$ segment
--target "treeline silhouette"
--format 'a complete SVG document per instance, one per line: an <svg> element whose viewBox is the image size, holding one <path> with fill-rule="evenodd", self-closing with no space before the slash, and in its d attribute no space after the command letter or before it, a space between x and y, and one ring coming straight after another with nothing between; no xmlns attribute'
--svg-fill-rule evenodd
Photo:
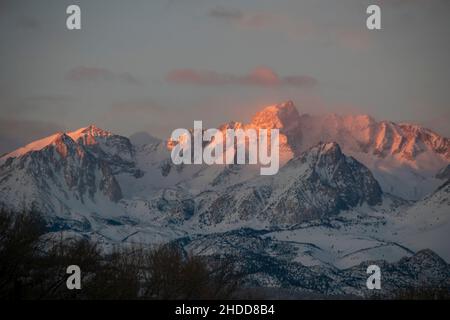
<svg viewBox="0 0 450 320"><path fill-rule="evenodd" d="M173 299L229 299L234 297L240 286L240 278L232 261L227 259L210 259L186 253L175 245L164 245L148 249L140 246L116 248L108 251L102 250L98 245L87 239L68 239L61 236L49 236L42 216L33 210L20 212L12 212L1 208L0 213L0 299ZM66 270L69 265L78 265L81 269L81 290L68 290L66 284L68 276Z"/></svg>
<svg viewBox="0 0 450 320"><path fill-rule="evenodd" d="M26 299L30 300L59 299L107 299L111 300L144 299L275 299L290 297L301 299L318 299L337 298L348 299L361 298L354 296L340 296L314 295L295 290L288 294L280 296L281 288L247 288L242 285L243 275L238 272L236 264L228 258L213 259L189 254L176 245L165 245L149 248L138 246L119 247L106 251L90 240L82 238L74 239L63 238L62 235L50 235L41 214L33 210L18 212L0 209L0 300ZM428 287L424 285L411 288L407 287L383 294L375 294L367 299L421 300L428 299L450 299L448 288ZM68 276L66 272L68 265L78 265L81 269L81 290L68 290L66 284Z"/></svg>

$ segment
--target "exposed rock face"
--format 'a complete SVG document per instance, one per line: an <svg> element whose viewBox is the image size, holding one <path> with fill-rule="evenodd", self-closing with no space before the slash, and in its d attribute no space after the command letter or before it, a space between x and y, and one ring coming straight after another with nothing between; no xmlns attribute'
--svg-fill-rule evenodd
<svg viewBox="0 0 450 320"><path fill-rule="evenodd" d="M417 125L405 124L400 124L399 126L402 130L406 140L405 144L405 152L414 159L418 154L430 150L445 157L450 162L450 139L443 137L432 131L428 129L421 127ZM422 143L425 146L421 146Z"/></svg>
<svg viewBox="0 0 450 320"><path fill-rule="evenodd" d="M267 107L255 114L250 124L243 126L257 128L276 128L287 137L288 144L297 155L321 141L335 141L341 145L346 152L363 152L382 158L389 156L396 156L413 162L421 153L431 152L437 154L450 162L450 140L430 130L417 125L402 123L398 124L390 121L382 121L378 122L368 115L354 115L342 116L335 114L329 114L321 116L311 116L307 114L300 115L292 100L280 104Z"/></svg>
<svg viewBox="0 0 450 320"><path fill-rule="evenodd" d="M114 176L114 172L123 163L127 161L116 154L125 153L131 154L131 144L124 143L124 138L112 135L93 127L90 127L75 133L64 133L56 134L50 143L38 150L32 150L14 158L10 158L2 164L0 173L2 194L1 201L17 208L21 206L33 204L50 214L61 214L75 209L67 207L72 199L83 204L88 200L95 202L99 193L114 203L122 198L121 188ZM101 143L115 149L113 154L104 151L97 141L98 137L102 139ZM21 194L14 199L14 194L9 191L14 189ZM72 139L71 135L78 138L77 142Z"/></svg>
<svg viewBox="0 0 450 320"><path fill-rule="evenodd" d="M220 128L240 128L244 129L253 128L279 129L280 135L280 162L283 166L288 160L298 156L303 152L323 141L333 141L339 144L345 154L353 157L370 169L384 191L409 200L419 200L432 191L441 183L435 176L438 170L450 163L450 140L430 130L417 125L387 121L378 121L367 115L353 115L343 116L335 114L317 115L300 114L291 100L277 105L269 106L256 113L250 123L230 122Z"/></svg>
<svg viewBox="0 0 450 320"><path fill-rule="evenodd" d="M247 275L246 281L251 286L283 287L324 294L362 294L367 276L364 261L373 260L383 268L384 288L391 291L397 287L414 285L419 278L428 285L448 285L448 265L431 251L414 252L423 248L432 248L447 260L449 256L448 244L442 241L449 229L450 186L448 176L448 140L418 126L377 121L367 116L342 117L334 115L318 117L299 114L291 101L264 109L247 124L231 122L220 128L280 128L281 155L286 156L284 165L275 176L260 176L254 167L239 165L215 166L173 165L165 141L135 146L128 139L91 126L67 133L58 133L30 144L0 158L0 204L16 210L35 205L49 216L50 230L81 234L108 244L125 242L160 243L176 239L189 249L193 249L214 259L218 255L234 255ZM424 190L434 190L427 197L415 203L392 197L381 190L394 193L424 185ZM439 185L429 184L430 179L435 179ZM391 190L392 184L400 188Z"/></svg>
<svg viewBox="0 0 450 320"><path fill-rule="evenodd" d="M233 186L214 197L210 193L199 195L199 200L203 221L214 224L226 221L237 221L255 218L269 221L274 224L293 224L303 221L334 214L363 204L376 205L381 203L382 192L380 186L366 167L351 157L346 157L336 143L322 143L307 151L299 157L292 160L274 177L262 177L249 182Z"/></svg>
<svg viewBox="0 0 450 320"><path fill-rule="evenodd" d="M304 147L310 144L315 144L317 140L332 140L337 142L347 151L368 153L381 158L392 156L405 160L414 161L420 154L429 152L434 153L450 162L450 140L428 129L415 125L403 123L399 124L389 121L382 121L378 122L367 115L353 115L343 116L332 114L331 115L317 116L302 115L297 125L302 127L304 136L302 146Z"/></svg>
<svg viewBox="0 0 450 320"><path fill-rule="evenodd" d="M61 133L36 141L1 158L2 165L0 187L3 191L0 201L17 206L22 202L39 200L48 206L51 202L52 212L59 210L69 210L75 203L68 200L73 198L82 203L88 198L94 201L97 194L104 196L112 202L138 197L145 201L152 198L157 192L172 188L182 188L195 203L194 213L199 213L203 221L212 224L225 221L249 220L256 217L274 223L291 223L338 213L343 210L364 204L372 206L380 203L381 195L380 185L384 192L415 199L437 188L443 182L435 177L437 170L449 164L449 140L419 126L382 121L378 122L368 116L342 116L334 115L318 116L300 115L292 100L267 107L256 114L250 123L231 122L222 126L221 130L241 128L276 128L280 130L281 164L288 163L275 177L261 178L243 166L224 166L219 168L206 166L175 166L170 162L169 153L163 142L156 142L149 145L133 146L129 139L108 132L92 125L69 133ZM102 211L94 205L88 211ZM441 178L447 175L445 170L437 176ZM336 141L325 145L320 141ZM56 197L54 188L62 195ZM158 210L158 214L164 215L164 211Z"/></svg>
<svg viewBox="0 0 450 320"><path fill-rule="evenodd" d="M375 293L367 289L366 285L367 277L367 267L373 264L378 265L382 271L382 286L381 295L387 298L391 297L400 288L440 288L450 290L450 265L428 248L403 258L396 262L388 262L384 260L375 260L365 261L349 268L339 269L330 265L306 266L294 259L297 250L293 241L285 242L278 241L274 238L265 236L268 231L257 231L249 229L240 229L222 233L183 238L174 242L189 252L202 255L207 255L212 259L220 259L226 256L238 262L239 269L244 276L244 285L251 287L269 287L273 289L275 294L279 288L290 289L293 297L300 293L334 296L345 295L352 296L369 297ZM306 243L310 248L306 251L320 250L311 243Z"/></svg>
<svg viewBox="0 0 450 320"><path fill-rule="evenodd" d="M282 153L291 152L294 156L298 155L302 152L301 148L302 134L301 129L299 125L300 121L300 115L292 101L288 101L277 105L267 107L253 116L251 123L247 127L253 128L280 129L280 147Z"/></svg>
<svg viewBox="0 0 450 320"><path fill-rule="evenodd" d="M102 173L102 177L100 181L99 188L104 194L108 196L110 200L114 202L118 202L122 197L122 192L120 186L117 182L112 173L111 169L105 161L100 161L100 168Z"/></svg>
<svg viewBox="0 0 450 320"><path fill-rule="evenodd" d="M420 126L409 124L399 124L388 121L376 121L368 115L348 116L333 115L316 116L302 115L299 124L302 134L301 148L306 149L316 144L320 141L335 141L340 145L344 153L353 157L368 167L372 172L384 191L409 200L419 200L436 188L440 183L435 177L436 172L450 162L450 140Z"/></svg>
<svg viewBox="0 0 450 320"><path fill-rule="evenodd" d="M443 184L438 187L435 191L423 199L423 200L416 203L416 206L423 205L426 210L426 206L433 208L442 207L440 208L450 207L450 179L447 179Z"/></svg>
<svg viewBox="0 0 450 320"><path fill-rule="evenodd" d="M293 222L307 218L317 218L331 214L337 214L342 210L346 210L363 204L374 205L381 204L382 191L378 183L366 167L354 159L343 155L339 146L335 142L317 145L289 163L287 169L299 167L298 171L303 172L281 196L269 210L280 215L289 207L293 217L297 217Z"/></svg>
<svg viewBox="0 0 450 320"><path fill-rule="evenodd" d="M443 180L447 180L450 179L450 163L449 165L443 168L437 173L436 178Z"/></svg>

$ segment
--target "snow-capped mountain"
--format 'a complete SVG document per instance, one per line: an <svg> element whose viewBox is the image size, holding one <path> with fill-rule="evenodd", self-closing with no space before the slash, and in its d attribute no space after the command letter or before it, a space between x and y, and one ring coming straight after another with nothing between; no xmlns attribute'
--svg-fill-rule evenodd
<svg viewBox="0 0 450 320"><path fill-rule="evenodd" d="M441 182L436 177L437 172L442 168L450 163L450 140L437 134L430 130L416 125L386 121L378 122L367 115L355 115L342 116L334 114L316 115L300 114L292 101L288 101L277 105L266 107L255 115L249 124L239 124L245 128L280 128L280 140L282 163L323 141L333 141L339 144L345 154L352 156L370 169L384 191L406 199L418 200L434 190Z"/></svg>
<svg viewBox="0 0 450 320"><path fill-rule="evenodd" d="M280 130L281 154L284 165L275 177L260 177L255 166L235 165L185 165L177 166L171 163L166 142L148 138L149 143L132 144L129 139L92 126L66 133L59 133L31 143L0 158L1 169L0 174L1 202L15 209L33 204L49 213L83 216L94 214L139 216L139 220L183 222L187 220L210 225L224 222L237 223L254 219L272 224L292 223L319 218L363 205L374 206L382 204L382 192L403 195L406 189L421 186L423 192L441 183L446 171L442 168L449 163L449 140L426 129L410 125L376 121L367 116L319 116L300 115L293 103L290 101L267 107L256 114L249 124L234 122L223 125L221 131L231 128L276 128ZM326 143L321 141L338 141Z"/></svg>
<svg viewBox="0 0 450 320"><path fill-rule="evenodd" d="M447 180L450 179L450 164L443 168L437 173L436 178L443 180Z"/></svg>
<svg viewBox="0 0 450 320"><path fill-rule="evenodd" d="M327 262L323 256L323 263L318 263L312 259L307 260L308 255L311 259L310 251L316 251L316 256L327 255L326 251L320 254L321 247L314 243L300 242L293 239L282 241L274 237L272 233L265 231L257 231L250 229L240 229L218 234L201 235L177 239L175 243L185 248L185 250L216 259L231 257L234 261L238 261L240 271L246 275L245 280L246 285L252 288L259 287L269 288L275 292L280 288L288 291L287 297L292 298L297 296L304 297L313 294L321 296L343 295L369 297L375 292L366 289L367 271L367 266L374 264L380 267L382 271L382 290L377 294L388 296L400 288L411 288L424 286L432 288L450 288L450 267L448 263L431 250L427 249L413 253L409 252L392 260L392 256L379 254L362 260L357 260L350 266L342 265L338 267L332 263Z"/></svg>
<svg viewBox="0 0 450 320"><path fill-rule="evenodd" d="M319 116L301 115L291 101L265 108L256 114L249 123L230 122L220 128L223 132L228 128L276 128L280 130L280 153L282 166L275 176L260 176L257 165L174 165L170 159L169 143L144 134L135 135L130 139L98 128L92 125L72 132L60 133L35 141L0 158L0 204L15 210L34 206L46 214L51 231L63 231L67 234L88 236L107 246L116 243L156 243L174 241L188 250L213 257L218 254L236 255L245 263L249 284L291 287L308 279L312 292L358 294L359 279L348 273L357 271L369 260L383 261L392 270L402 269L404 264L392 265L404 257L413 257L414 264L422 265L415 257L430 257L437 270L448 270L449 266L431 254L416 253L423 249L430 249L450 262L450 250L446 236L450 231L449 140L421 127L384 121L378 122L367 116ZM411 278L400 276L396 270L392 283L411 283ZM335 286L322 281L328 277L337 281ZM441 273L432 280L441 279Z"/></svg>
<svg viewBox="0 0 450 320"><path fill-rule="evenodd" d="M127 138L112 134L92 126L67 133L58 133L30 144L11 153L0 159L1 163L1 192L0 201L9 207L17 210L26 207L34 206L47 213L62 216L92 211L99 212L99 204L105 204L109 207L113 207L123 196L121 187L117 181L116 175L123 173L138 176L140 171L134 167L134 152L133 147Z"/></svg>
<svg viewBox="0 0 450 320"><path fill-rule="evenodd" d="M440 183L435 177L436 172L450 162L450 140L419 126L407 124L398 124L386 121L378 122L368 116L345 116L329 115L324 117L302 116L300 126L304 128L305 136L303 147L306 147L318 140L332 137L337 142L341 145L345 153L351 155L366 165L373 173L385 192L391 193L406 199L417 200L434 190Z"/></svg>
<svg viewBox="0 0 450 320"><path fill-rule="evenodd" d="M329 114L320 116L316 115L300 114L292 101L288 101L277 105L269 106L256 113L249 123L235 122L226 123L219 128L224 132L226 129L275 128L280 130L280 161L281 165L321 142L335 142L339 144L345 154L353 157L370 169L383 191L408 200L419 200L437 188L442 182L437 175L439 171L450 163L450 140L428 129L416 125L404 123L399 124L388 121L377 121L367 115L355 115L342 116L334 114ZM245 173L240 170L240 175Z"/></svg>
<svg viewBox="0 0 450 320"><path fill-rule="evenodd" d="M415 250L426 247L433 247L434 251L446 259L450 259L450 245L448 239L448 235L450 231L450 178L440 186L433 192L422 200L415 203L409 207L401 210L395 218L395 227L391 229L393 235L392 239L395 241L400 241L408 247Z"/></svg>
<svg viewBox="0 0 450 320"><path fill-rule="evenodd" d="M353 157L370 169L374 176L380 184L383 191L408 200L418 200L431 192L443 182L435 174L450 163L450 140L435 133L428 129L415 125L403 123L398 124L390 121L377 121L367 115L355 115L342 116L334 114L316 115L300 114L292 101L288 101L277 105L269 106L256 113L249 123L233 122L223 124L220 128L224 133L226 129L280 129L280 161L281 165L321 142L335 142L339 144L345 154ZM245 170L246 177L249 173Z"/></svg>
<svg viewBox="0 0 450 320"><path fill-rule="evenodd" d="M270 222L272 224L286 224L290 225L304 221L337 214L341 211L365 204L372 206L381 204L382 198L381 188L366 167L354 159L343 155L337 143L320 143L287 163L278 174L272 177L262 176L229 187L223 190L215 191L209 190L199 194L196 198L199 205L199 218L209 224L216 224L225 221L229 223L237 223L253 219Z"/></svg>

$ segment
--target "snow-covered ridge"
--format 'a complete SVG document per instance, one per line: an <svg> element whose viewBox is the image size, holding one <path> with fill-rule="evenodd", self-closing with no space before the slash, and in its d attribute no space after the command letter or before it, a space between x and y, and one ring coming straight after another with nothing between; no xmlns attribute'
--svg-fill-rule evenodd
<svg viewBox="0 0 450 320"><path fill-rule="evenodd" d="M23 147L17 149L3 156L0 160L9 158L10 157L17 157L25 154L32 151L38 151L51 144L62 134L63 134L61 131L60 133L56 133L52 135L32 142Z"/></svg>
<svg viewBox="0 0 450 320"><path fill-rule="evenodd" d="M220 127L223 132L228 128L237 129L260 128L271 129L275 128L280 130L280 164L283 165L303 152L323 141L333 141L338 143L345 154L352 156L370 169L380 184L384 191L409 200L418 200L434 190L441 182L436 176L439 170L450 164L450 140L428 129L415 124L397 123L390 121L377 121L369 115L341 115L335 114L315 115L301 114L292 101L287 101L282 103L266 107L255 114L249 123L245 123L233 121L224 124Z"/></svg>
<svg viewBox="0 0 450 320"><path fill-rule="evenodd" d="M293 224L314 219L336 215L345 210L365 205L374 206L380 204L382 200L382 193L380 187L367 168L357 161L344 155L336 143L322 143L306 151L298 157L291 160L274 177L258 177L223 189L213 190L199 194L194 200L202 205L198 209L198 219L203 224L212 225L222 223L237 225L243 222L252 220L271 225Z"/></svg>
<svg viewBox="0 0 450 320"><path fill-rule="evenodd" d="M150 143L133 145L129 139L92 126L71 132L55 134L9 154L0 165L0 203L13 209L34 204L46 214L52 231L91 238L105 245L128 243L159 243L177 240L202 254L229 253L238 254L244 265L268 263L264 270L271 270L272 263L284 270L292 270L292 284L299 280L298 269L306 274L319 269L330 275L343 272L367 260L385 260L392 263L428 247L450 262L450 254L447 236L450 231L449 188L442 179L447 178L445 147L448 139L435 135L427 129L387 122L377 122L369 116L301 116L291 101L264 109L247 124L235 122L226 124L221 128L252 127L279 128L290 156L277 175L263 178L250 166L218 166L194 165L174 166L165 142L146 138ZM389 177L399 192L413 185L424 185L431 195L414 203L389 195ZM284 272L277 274L254 274L255 283L284 278ZM392 150L414 150L412 159L404 158L401 151L392 154ZM432 178L442 186L439 190L427 184ZM433 264L437 261L425 255ZM310 283L321 288L321 283ZM350 273L341 275L345 280Z"/></svg>
<svg viewBox="0 0 450 320"><path fill-rule="evenodd" d="M12 158L19 157L28 153L32 151L38 151L50 145L55 145L63 134L72 139L76 142L80 139L86 144L94 144L96 141L95 137L108 137L112 135L111 133L105 130L99 128L94 125L90 125L74 131L65 133L63 132L58 132L54 134L44 138L35 141L30 143L23 147L17 149L3 156L0 160L5 160L8 158Z"/></svg>
<svg viewBox="0 0 450 320"><path fill-rule="evenodd" d="M96 142L95 138L98 137L108 137L112 135L110 132L99 128L94 125L90 125L87 127L81 128L75 131L73 131L66 134L71 137L74 141L78 141L79 139L83 139L84 144L92 144Z"/></svg>
<svg viewBox="0 0 450 320"><path fill-rule="evenodd" d="M353 157L369 168L382 187L383 191L410 200L419 200L435 189L442 183L437 172L450 164L450 143L448 138L441 136L430 130L417 125L402 123L398 124L390 121L378 121L367 115L342 115L332 114L317 116L301 114L292 101L288 101L267 107L256 113L250 123L232 122L223 124L220 128L224 133L227 128L237 129L258 128L272 129L277 127L280 131L280 164L283 165L303 152L323 141L336 141L344 153ZM112 156L117 152L121 152L121 158L133 161L131 141L92 125L65 134L76 142L85 145L102 145L101 149ZM35 141L0 158L0 164L10 157L19 157L29 152L41 150L54 142L61 133ZM160 154L164 153L165 146L161 143ZM148 163L143 157L138 156L143 162ZM158 140L153 144L159 144ZM184 179L190 179L187 175Z"/></svg>

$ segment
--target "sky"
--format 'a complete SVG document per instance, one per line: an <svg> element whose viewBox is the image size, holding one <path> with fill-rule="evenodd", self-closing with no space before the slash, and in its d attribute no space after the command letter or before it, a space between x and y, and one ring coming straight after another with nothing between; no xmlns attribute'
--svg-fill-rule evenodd
<svg viewBox="0 0 450 320"><path fill-rule="evenodd" d="M194 120L203 120L205 127L215 127L231 120L248 121L254 113L266 105L293 99L300 113L368 114L379 120L419 123L449 138L450 28L450 0L237 0L85 0L81 1L51 0L0 0L0 154L57 131L69 131L92 124L115 133L128 136L140 130L165 139L175 128L192 128ZM66 7L72 4L80 5L82 30L69 31L66 27ZM366 24L368 4L378 4L381 9L381 30L367 30Z"/></svg>

